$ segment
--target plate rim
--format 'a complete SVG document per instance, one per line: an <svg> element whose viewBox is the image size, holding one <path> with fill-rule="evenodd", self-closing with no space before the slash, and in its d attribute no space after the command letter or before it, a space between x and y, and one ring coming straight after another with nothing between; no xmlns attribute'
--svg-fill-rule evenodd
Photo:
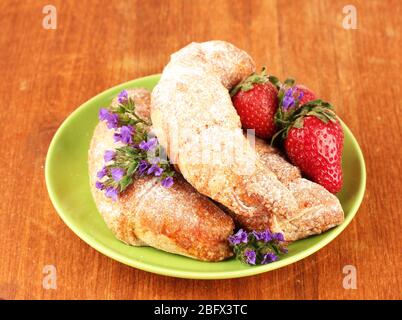
<svg viewBox="0 0 402 320"><path fill-rule="evenodd" d="M357 193L357 197L353 204L349 214L342 224L332 229L332 233L320 241L308 248L296 254L288 259L280 260L272 264L260 266L251 267L247 269L228 271L211 271L203 272L179 270L153 265L126 257L101 243L97 240L84 232L70 220L58 203L55 193L51 185L50 163L55 146L59 138L70 121L76 117L84 109L102 96L142 81L149 80L154 80L160 78L160 73L134 79L114 86L99 93L82 104L67 116L56 131L49 145L45 162L45 183L51 201L58 215L67 226L82 240L91 247L110 258L129 266L145 271L157 274L162 275L180 278L209 280L238 278L256 275L284 267L299 261L315 253L333 241L350 223L355 216L363 200L366 187L366 167L363 153L355 137L352 132L339 117L344 131L347 131L358 157L360 164L361 183Z"/></svg>

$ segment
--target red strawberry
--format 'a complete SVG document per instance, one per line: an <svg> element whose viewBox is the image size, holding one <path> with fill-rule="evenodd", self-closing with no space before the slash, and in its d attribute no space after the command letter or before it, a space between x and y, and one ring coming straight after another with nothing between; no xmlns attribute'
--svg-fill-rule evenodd
<svg viewBox="0 0 402 320"><path fill-rule="evenodd" d="M284 142L286 152L291 162L300 168L305 175L326 188L329 192L336 193L341 190L343 181L342 175L341 160L343 145L343 133L342 128L338 120L325 122L314 116L306 116L303 120L303 126L300 128L293 127L289 130Z"/></svg>
<svg viewBox="0 0 402 320"><path fill-rule="evenodd" d="M329 191L333 193L340 192L342 185L342 174L341 161L344 135L340 123L332 109L331 105L321 100L314 99L299 106L305 96L301 96L294 86L283 86L279 93L280 106L275 116L275 120L277 125L280 129L273 139L280 134L284 140L284 145L287 156L294 165L298 166L307 177L323 186Z"/></svg>
<svg viewBox="0 0 402 320"><path fill-rule="evenodd" d="M274 118L278 105L278 91L274 85L270 83L263 67L261 74L253 74L231 90L232 101L237 111L244 129L254 129L256 136L265 139L272 137L276 131L276 127L274 122Z"/></svg>

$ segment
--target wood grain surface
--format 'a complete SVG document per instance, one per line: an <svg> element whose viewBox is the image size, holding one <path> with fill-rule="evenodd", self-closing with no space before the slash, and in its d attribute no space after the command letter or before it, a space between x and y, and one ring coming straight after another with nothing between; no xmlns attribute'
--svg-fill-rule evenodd
<svg viewBox="0 0 402 320"><path fill-rule="evenodd" d="M352 0L276 1L272 0L248 1L128 1L118 0L86 1L30 0L18 1L0 0L0 69L2 77L0 84L1 108L0 114L1 176L0 211L0 299L312 299L402 299L401 215L402 211L401 153L401 83L402 3L398 1ZM267 65L272 73L281 77L292 76L315 90L323 98L330 101L358 139L366 159L368 180L364 201L355 219L338 238L314 255L287 267L257 276L232 280L202 281L178 279L156 275L125 266L102 255L81 241L59 218L48 197L44 179L45 156L52 137L60 124L78 106L101 91L125 81L161 71L171 53L192 41L203 41L211 39L227 40L248 51L260 66ZM50 3L57 8L57 30L47 30L42 27L43 6ZM357 8L357 30L347 30L342 27L343 7L351 3ZM43 289L44 265L54 265L57 269L57 289ZM343 289L344 265L354 265L357 270L357 289Z"/></svg>

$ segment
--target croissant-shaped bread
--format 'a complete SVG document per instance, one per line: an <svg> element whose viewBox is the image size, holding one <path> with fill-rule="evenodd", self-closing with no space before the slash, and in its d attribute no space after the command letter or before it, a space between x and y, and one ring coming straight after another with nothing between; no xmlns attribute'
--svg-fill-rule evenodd
<svg viewBox="0 0 402 320"><path fill-rule="evenodd" d="M234 224L231 218L209 199L200 194L177 173L174 178L175 182L170 188L163 187L157 178L148 176L135 179L133 184L124 191L116 202L106 197L104 193L95 188L96 174L103 166L103 157L106 150L112 150L118 146L113 140L113 130L108 129L106 124L100 122L96 128L91 143L89 153L89 170L92 192L98 209L107 225L118 239L133 246L151 246L166 251L206 261L218 261L233 255L226 238L233 233ZM150 93L144 89L135 89L128 91L129 96L133 99L136 105L136 112L144 119L149 118Z"/></svg>
<svg viewBox="0 0 402 320"><path fill-rule="evenodd" d="M276 150L257 139L255 149L243 135L240 120L232 104L228 90L256 69L252 60L245 52L224 41L212 41L203 43L193 43L173 54L169 63L165 68L159 83L152 92L151 116L156 134L183 175L199 192L210 197L225 207L242 227L251 230L269 229L275 232L282 232L287 240L291 241L322 232L342 222L345 217L338 199L321 186L302 178L298 169L282 158ZM251 162L255 166L249 170L244 170ZM212 156L203 158L206 149ZM236 161L232 160L236 149Z"/></svg>
<svg viewBox="0 0 402 320"><path fill-rule="evenodd" d="M225 206L239 216L250 217L261 215L267 217L275 215L288 219L296 214L298 207L295 197L262 162L242 132L240 120L232 104L228 90L256 69L254 63L247 53L226 42L220 41L211 41L203 43L193 43L173 54L170 61L164 70L159 83L152 92L151 107L151 116L154 130L160 142L166 149L170 158L175 164L186 180L200 192Z"/></svg>

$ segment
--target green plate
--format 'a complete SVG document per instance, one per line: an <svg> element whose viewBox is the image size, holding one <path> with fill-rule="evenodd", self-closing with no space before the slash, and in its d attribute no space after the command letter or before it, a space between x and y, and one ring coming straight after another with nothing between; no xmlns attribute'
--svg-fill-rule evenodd
<svg viewBox="0 0 402 320"><path fill-rule="evenodd" d="M144 270L160 274L177 277L199 279L217 279L241 277L253 275L276 269L291 264L312 254L332 241L350 222L356 213L363 198L366 180L366 175L364 159L358 143L346 125L342 123L345 134L345 144L343 157L344 185L342 190L338 195L346 216L343 224L323 234L297 241L289 246L289 253L276 262L267 265L250 267L242 264L234 259L221 262L203 262L148 247L132 247L124 244L116 239L109 230L97 210L90 191L87 161L87 154L93 131L98 121L98 110L111 102L112 98L125 88L141 87L152 89L159 80L160 75L154 75L127 82L107 90L86 102L71 114L58 129L49 147L46 162L45 172L47 188L52 202L63 221L85 242L103 254L123 263Z"/></svg>

